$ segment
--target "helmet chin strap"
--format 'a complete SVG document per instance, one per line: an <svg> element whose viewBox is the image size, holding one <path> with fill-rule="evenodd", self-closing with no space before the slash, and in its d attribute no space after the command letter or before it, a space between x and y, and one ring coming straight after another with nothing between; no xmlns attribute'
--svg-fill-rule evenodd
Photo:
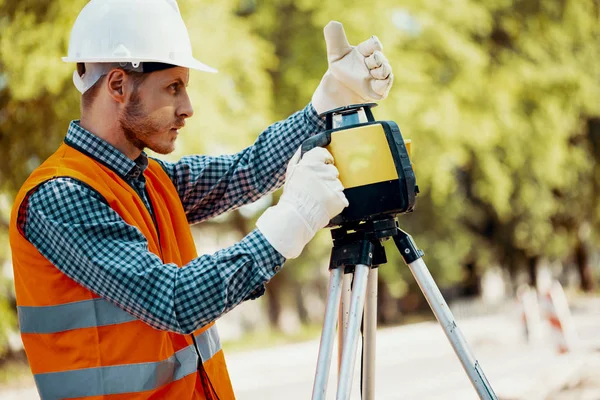
<svg viewBox="0 0 600 400"><path fill-rule="evenodd" d="M86 85L83 80L80 76L77 70L76 70L74 71L73 72L73 82L78 91L82 94L84 94L87 90Z"/></svg>
<svg viewBox="0 0 600 400"><path fill-rule="evenodd" d="M175 0L164 0L168 3L176 10L179 15L180 13L180 12L177 1Z"/></svg>

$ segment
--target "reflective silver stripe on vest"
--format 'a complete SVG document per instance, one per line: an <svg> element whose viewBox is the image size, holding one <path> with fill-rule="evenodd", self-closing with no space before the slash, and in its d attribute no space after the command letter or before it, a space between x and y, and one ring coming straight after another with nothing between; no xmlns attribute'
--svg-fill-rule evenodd
<svg viewBox="0 0 600 400"><path fill-rule="evenodd" d="M197 371L197 355L192 344L176 353L168 359L158 362L91 368L54 373L38 374L34 376L38 390L42 400L54 400L70 398L139 392L157 389L166 384L176 381Z"/></svg>
<svg viewBox="0 0 600 400"><path fill-rule="evenodd" d="M209 360L221 349L221 345L219 336L215 324L213 326L201 334L195 336L197 345L201 356L202 362L205 362Z"/></svg>
<svg viewBox="0 0 600 400"><path fill-rule="evenodd" d="M34 377L42 400L52 400L68 398L139 392L157 389L164 385L181 379L197 371L198 358L195 348L191 345L175 353L171 358L157 362L90 368L53 373L37 374ZM221 350L220 339L215 325L196 337L196 341L204 362L208 361L215 354Z"/></svg>
<svg viewBox="0 0 600 400"><path fill-rule="evenodd" d="M94 299L52 306L42 306L38 307L28 306L17 306L21 333L39 333L44 334L57 333L75 329L85 328L118 324L136 320L136 318L114 305L103 299Z"/></svg>

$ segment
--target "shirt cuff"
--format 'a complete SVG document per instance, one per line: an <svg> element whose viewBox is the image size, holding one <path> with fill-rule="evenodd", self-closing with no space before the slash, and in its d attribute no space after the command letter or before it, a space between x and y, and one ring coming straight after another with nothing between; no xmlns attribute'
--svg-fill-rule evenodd
<svg viewBox="0 0 600 400"><path fill-rule="evenodd" d="M309 126L314 133L322 132L322 131L326 130L326 121L325 117L319 117L319 116L311 101L305 108L304 111L305 116L307 125Z"/></svg>
<svg viewBox="0 0 600 400"><path fill-rule="evenodd" d="M249 300L254 300L264 295L266 288L266 284L276 273L280 271L286 260L269 242L259 230L257 228L246 237L249 246L264 250L260 252L261 263L260 266L263 278L265 281L245 298L244 301Z"/></svg>

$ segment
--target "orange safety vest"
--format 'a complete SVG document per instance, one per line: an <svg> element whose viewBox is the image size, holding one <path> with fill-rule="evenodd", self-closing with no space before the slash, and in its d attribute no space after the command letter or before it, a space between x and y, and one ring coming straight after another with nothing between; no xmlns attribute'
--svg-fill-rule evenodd
<svg viewBox="0 0 600 400"><path fill-rule="evenodd" d="M42 399L130 400L153 399L231 400L234 396L216 326L210 324L188 336L155 329L105 300L68 277L42 256L32 244L25 239L17 224L18 214L24 212L27 194L44 182L57 177L71 177L97 190L125 222L138 228L147 239L149 250L160 257L164 263L174 263L181 267L198 256L182 204L174 185L158 163L151 159L145 172L147 192L155 214L156 224L137 192L116 173L96 160L63 143L53 155L31 174L17 195L10 222L10 237L16 294L21 334L29 363Z"/></svg>

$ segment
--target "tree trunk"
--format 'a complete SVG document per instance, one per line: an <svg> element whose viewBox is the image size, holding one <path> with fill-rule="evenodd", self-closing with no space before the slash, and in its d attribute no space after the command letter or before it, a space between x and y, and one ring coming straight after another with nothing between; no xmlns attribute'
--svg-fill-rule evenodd
<svg viewBox="0 0 600 400"><path fill-rule="evenodd" d="M591 269L589 252L587 248L583 242L579 241L577 246L575 250L575 260L577 268L580 278L580 288L585 292L591 292L595 287L595 283L593 279L592 269Z"/></svg>
<svg viewBox="0 0 600 400"><path fill-rule="evenodd" d="M271 329L280 330L280 325L279 325L282 308L282 302L283 292L285 288L285 280L284 271L281 271L272 278L267 286L267 289L265 294L267 307L267 313Z"/></svg>
<svg viewBox="0 0 600 400"><path fill-rule="evenodd" d="M465 273L465 277L462 284L462 291L461 295L465 297L478 297L481 293L481 280L479 275L477 271L477 265L473 262L468 263L463 265Z"/></svg>
<svg viewBox="0 0 600 400"><path fill-rule="evenodd" d="M509 273L510 283L511 293L514 294L516 293L516 289L518 285L518 268L516 260L513 259L515 258L511 258L508 262L506 266L507 269Z"/></svg>
<svg viewBox="0 0 600 400"><path fill-rule="evenodd" d="M293 287L296 306L296 310L301 323L304 325L310 324L310 319L308 311L306 307L305 301L303 293L303 289L304 285L300 284L294 284Z"/></svg>
<svg viewBox="0 0 600 400"><path fill-rule="evenodd" d="M530 286L536 288L537 286L537 266L539 258L539 257L535 256L533 257L528 257L527 262L528 273L529 283Z"/></svg>
<svg viewBox="0 0 600 400"><path fill-rule="evenodd" d="M251 230L248 226L248 220L237 210L232 212L231 227L239 233L243 237L249 234Z"/></svg>
<svg viewBox="0 0 600 400"><path fill-rule="evenodd" d="M389 325L400 321L401 317L401 314L398 308L398 299L394 298L391 293L386 282L379 275L378 280L378 289L377 303L378 325Z"/></svg>

